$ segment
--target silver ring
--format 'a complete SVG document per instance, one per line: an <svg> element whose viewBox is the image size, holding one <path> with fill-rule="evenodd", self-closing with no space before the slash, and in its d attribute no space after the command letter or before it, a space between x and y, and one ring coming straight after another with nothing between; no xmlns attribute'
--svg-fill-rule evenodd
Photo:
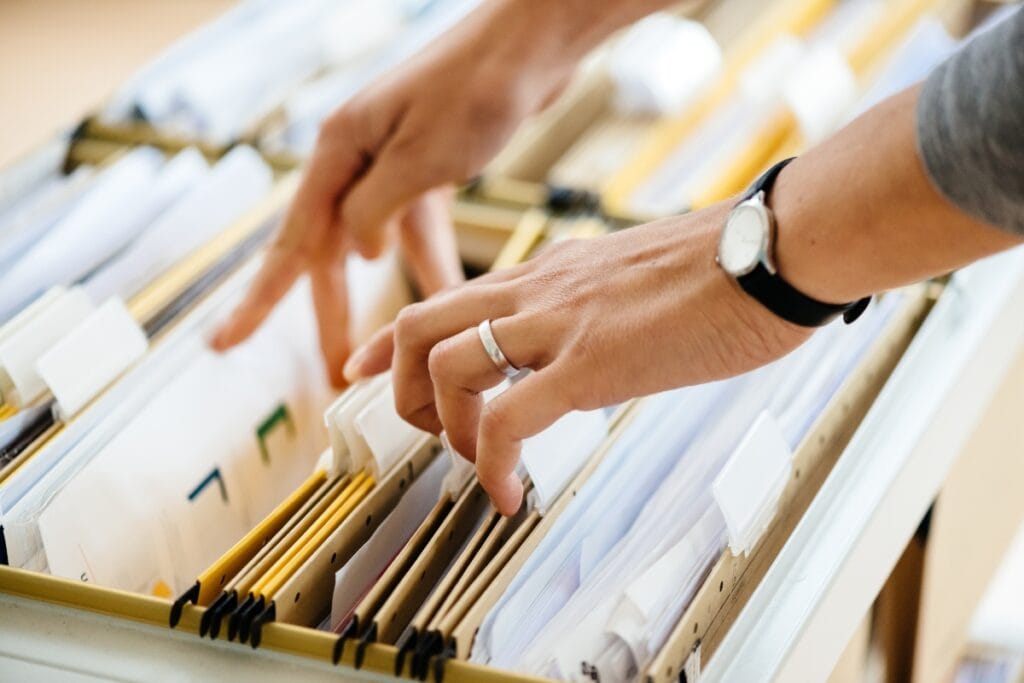
<svg viewBox="0 0 1024 683"><path fill-rule="evenodd" d="M485 319L477 327L478 335L485 351L495 366L506 376L510 378L516 376L520 370L511 364L500 348L493 334L490 319Z"/></svg>

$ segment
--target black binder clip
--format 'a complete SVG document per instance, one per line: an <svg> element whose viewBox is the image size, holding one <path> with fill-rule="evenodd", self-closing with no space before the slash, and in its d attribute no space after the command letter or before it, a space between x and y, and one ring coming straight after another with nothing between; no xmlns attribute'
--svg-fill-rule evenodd
<svg viewBox="0 0 1024 683"><path fill-rule="evenodd" d="M239 642L248 642L250 635L252 622L264 609L266 604L264 598L260 597L259 599L254 601L247 609L239 614L238 627L237 633Z"/></svg>
<svg viewBox="0 0 1024 683"><path fill-rule="evenodd" d="M601 200L599 195L590 191L558 186L548 185L547 208L553 213L565 214L570 213L579 213L599 215L601 210Z"/></svg>
<svg viewBox="0 0 1024 683"><path fill-rule="evenodd" d="M439 632L435 630L428 632L421 638L414 655L411 673L412 676L421 680L426 680L429 669L429 661L430 657L440 652L443 645L443 638Z"/></svg>
<svg viewBox="0 0 1024 683"><path fill-rule="evenodd" d="M271 601L268 607L257 616L253 620L250 627L249 642L252 648L255 649L259 646L262 636L262 629L265 624L272 622L276 619L276 603Z"/></svg>
<svg viewBox="0 0 1024 683"><path fill-rule="evenodd" d="M214 618L223 605L227 603L231 596L225 591L210 605L206 608L200 620L199 631L200 637L204 637L211 629L211 625Z"/></svg>

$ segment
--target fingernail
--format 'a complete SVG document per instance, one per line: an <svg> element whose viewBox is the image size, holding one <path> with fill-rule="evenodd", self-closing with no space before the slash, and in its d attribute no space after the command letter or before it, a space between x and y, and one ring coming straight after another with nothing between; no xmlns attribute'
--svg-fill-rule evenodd
<svg viewBox="0 0 1024 683"><path fill-rule="evenodd" d="M338 391L345 389L350 383L346 378L337 374L335 370L334 371L329 372L329 378L332 388Z"/></svg>
<svg viewBox="0 0 1024 683"><path fill-rule="evenodd" d="M226 331L223 327L216 331L210 341L211 347L216 351L223 351L226 346L225 342L226 338Z"/></svg>
<svg viewBox="0 0 1024 683"><path fill-rule="evenodd" d="M523 489L522 482L514 472L507 476L505 482L503 482L502 489L498 494L499 502L496 506L504 516L512 516L516 514L521 506L523 501Z"/></svg>
<svg viewBox="0 0 1024 683"><path fill-rule="evenodd" d="M351 355L345 364L343 370L343 375L348 382L353 383L363 378L361 371L361 366L366 354L365 348L360 348Z"/></svg>

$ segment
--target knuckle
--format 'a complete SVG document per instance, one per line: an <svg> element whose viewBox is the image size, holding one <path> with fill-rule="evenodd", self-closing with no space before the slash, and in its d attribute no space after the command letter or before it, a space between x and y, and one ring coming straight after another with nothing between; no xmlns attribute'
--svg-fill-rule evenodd
<svg viewBox="0 0 1024 683"><path fill-rule="evenodd" d="M425 319L425 312L421 303L415 303L407 306L400 311L396 319L395 326L395 338L397 346L406 346L410 343L415 340L422 329Z"/></svg>
<svg viewBox="0 0 1024 683"><path fill-rule="evenodd" d="M354 115L350 106L342 106L335 111L321 122L318 131L318 139L321 141L329 139L339 135L343 135L346 131L350 130L354 122Z"/></svg>
<svg viewBox="0 0 1024 683"><path fill-rule="evenodd" d="M428 371L431 379L436 381L444 377L453 360L452 356L455 351L454 345L448 340L443 340L433 346L428 355Z"/></svg>
<svg viewBox="0 0 1024 683"><path fill-rule="evenodd" d="M394 407L399 416L408 421L410 417L415 411L411 398L410 393L403 385L405 383L399 383L395 382L393 390L393 397Z"/></svg>
<svg viewBox="0 0 1024 683"><path fill-rule="evenodd" d="M423 407L413 394L409 390L396 386L394 390L394 402L395 410L402 419L411 424L422 429L428 429L424 426L426 423L423 414Z"/></svg>

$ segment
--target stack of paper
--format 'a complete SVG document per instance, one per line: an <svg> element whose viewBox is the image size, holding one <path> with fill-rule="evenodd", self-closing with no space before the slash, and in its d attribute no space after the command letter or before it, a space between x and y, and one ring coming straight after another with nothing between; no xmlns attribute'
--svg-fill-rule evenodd
<svg viewBox="0 0 1024 683"><path fill-rule="evenodd" d="M788 446L793 448L891 312L893 303L887 302L851 334L840 326L831 326L789 357L754 373L725 382L668 393L645 401L637 418L556 523L485 620L474 645L473 660L559 678L576 678L582 670L598 671L603 680L629 680L651 660L707 570L726 544L726 524L712 495L712 482L749 428L763 411L773 416Z"/></svg>
<svg viewBox="0 0 1024 683"><path fill-rule="evenodd" d="M356 89L417 50L463 14L478 0L434 0L430 2L346 0L342 3L320 0L283 3L249 0L216 21L185 38L129 80L113 97L101 115L104 122L116 124L140 118L167 131L224 145L250 132L277 108L283 108L289 121L301 128L315 124Z"/></svg>
<svg viewBox="0 0 1024 683"><path fill-rule="evenodd" d="M135 319L126 304L215 238L269 193L273 173L253 149L240 145L211 168L200 153L191 147L168 159L154 148L142 147L127 152L100 169L83 168L66 177L49 176L6 209L10 222L0 228L0 252L10 255L7 268L0 275L0 286L7 294L0 309L0 394L3 406L0 410L0 482L27 462L37 448L131 367L146 351L148 337L171 321L203 292L181 290L219 267L215 261L183 275L181 284L165 287L157 299L164 305L159 320Z"/></svg>

